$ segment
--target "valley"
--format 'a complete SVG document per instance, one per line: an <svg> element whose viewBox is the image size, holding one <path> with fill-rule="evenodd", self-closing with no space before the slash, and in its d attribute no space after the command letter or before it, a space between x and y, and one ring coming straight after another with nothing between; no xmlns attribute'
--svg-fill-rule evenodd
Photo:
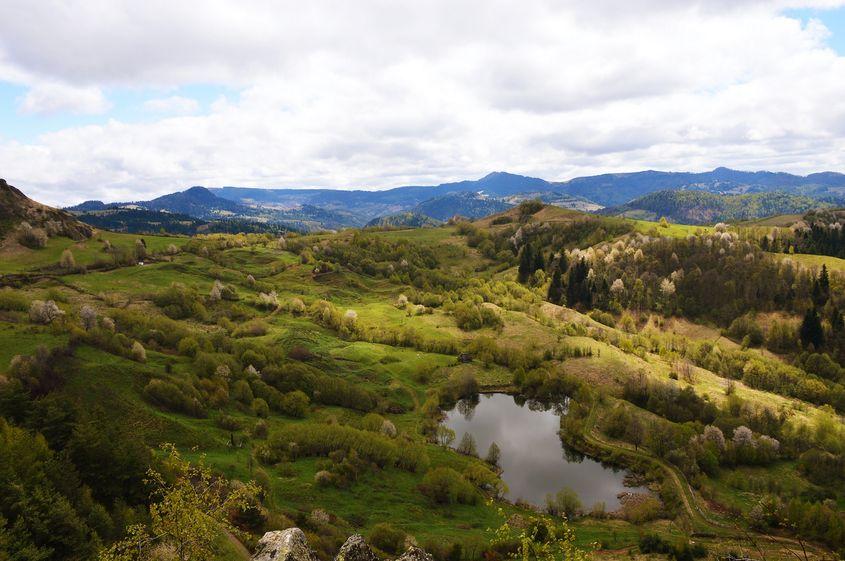
<svg viewBox="0 0 845 561"><path fill-rule="evenodd" d="M748 226L688 226L592 215L530 200L478 220L336 231L142 236L97 230L78 240L53 232L39 248L25 246L29 230L19 225L9 230L0 251L0 467L8 476L0 507L4 540L46 558L95 558L100 547L123 538L128 525L148 519L147 469L167 470L167 443L193 464L204 464L234 488L254 480L257 490L250 503L228 514L243 546L252 551L264 531L299 526L320 558L329 559L351 532L362 532L381 555L397 555L411 539L442 561L506 557L515 543L491 543L491 530L505 522L527 528L541 515L560 525L566 516L578 546L598 558L689 556L790 559L805 549L810 559L829 559L845 547L844 475L845 347L843 274L831 255L767 253L760 234L796 243L792 231ZM243 559L243 552L220 533L216 559ZM28 229L48 228L33 219Z"/></svg>

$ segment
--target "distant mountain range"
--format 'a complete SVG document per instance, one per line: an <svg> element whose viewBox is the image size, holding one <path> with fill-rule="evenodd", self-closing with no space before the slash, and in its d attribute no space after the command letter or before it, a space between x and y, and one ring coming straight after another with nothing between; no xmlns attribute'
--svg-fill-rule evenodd
<svg viewBox="0 0 845 561"><path fill-rule="evenodd" d="M777 207L797 212L813 202L836 203L845 200L845 175L831 172L818 173L805 176L763 171L749 172L718 168L704 173L647 171L582 177L563 182L550 182L542 179L501 172L492 173L480 179L441 184L434 186L407 186L384 190L289 189L228 187L213 188L195 187L147 201L112 203L90 201L68 208L84 221L87 213L117 208L176 213L204 220L245 220L288 227L306 231L364 226L381 218L410 212L443 221L455 215L476 218L502 211L528 198L538 198L550 204L585 211L598 211L605 207L613 207L607 213L631 213L637 211L661 214L656 208L674 205L676 221L705 221L729 220L732 214L724 208L753 201L761 213ZM690 211L681 211L679 206L693 204L690 195L683 199L663 196L632 203L649 194L665 191L692 191L716 196L698 198ZM780 196L751 198L739 203L729 199L722 201L719 196L783 192L802 200Z"/></svg>
<svg viewBox="0 0 845 561"><path fill-rule="evenodd" d="M620 205L652 192L671 190L691 190L722 194L734 194L781 191L820 198L842 199L845 195L845 175L832 172L817 173L804 176L765 171L751 172L733 170L721 167L706 173L644 171L631 173L609 174L577 178L564 183L554 184L559 191L582 197L604 206Z"/></svg>

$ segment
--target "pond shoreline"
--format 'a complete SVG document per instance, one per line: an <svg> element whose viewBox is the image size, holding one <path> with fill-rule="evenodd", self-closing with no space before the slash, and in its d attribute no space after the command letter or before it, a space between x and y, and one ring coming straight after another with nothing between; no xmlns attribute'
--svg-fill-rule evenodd
<svg viewBox="0 0 845 561"><path fill-rule="evenodd" d="M647 494L648 490L641 486L629 487L631 469L617 462L606 462L602 455L585 454L579 447L573 446L560 433L561 417L565 414L564 403L543 402L526 398L515 392L502 392L503 387L487 386L473 399L459 401L451 408L443 410L443 424L454 433L451 447L463 453L483 457L486 449L494 443L501 449L500 475L510 491L505 495L509 502L527 503L540 508L563 492L575 495L580 508L589 509L601 505L602 510L614 511L620 508L625 497L634 494Z"/></svg>

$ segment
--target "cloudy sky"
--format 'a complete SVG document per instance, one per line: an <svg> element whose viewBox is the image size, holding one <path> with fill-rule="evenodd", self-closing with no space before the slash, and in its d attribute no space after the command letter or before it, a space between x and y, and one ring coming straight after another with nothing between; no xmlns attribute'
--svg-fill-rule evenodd
<svg viewBox="0 0 845 561"><path fill-rule="evenodd" d="M336 1L156 0L3 0L0 4L0 175L41 201L63 205L88 199L137 200L197 185L381 188L479 177L491 171L504 170L558 180L600 172L650 169L699 171L719 166L807 173L822 170L845 171L845 0L555 0L340 0Z"/></svg>

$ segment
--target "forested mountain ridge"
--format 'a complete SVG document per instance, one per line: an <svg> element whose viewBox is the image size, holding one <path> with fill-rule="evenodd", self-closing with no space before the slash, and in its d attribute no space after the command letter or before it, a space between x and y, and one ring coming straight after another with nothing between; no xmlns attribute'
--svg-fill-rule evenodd
<svg viewBox="0 0 845 561"><path fill-rule="evenodd" d="M442 221L437 220L425 215L409 211L392 215L385 216L374 219L367 223L366 227L392 228L403 229L411 228L432 227L441 225Z"/></svg>
<svg viewBox="0 0 845 561"><path fill-rule="evenodd" d="M267 531L300 526L319 559L331 559L348 535L360 531L384 557L399 555L407 542L419 543L438 561L498 559L518 550L524 528L566 537L566 546L584 560L596 546L605 559L726 557L758 544L767 560L791 559L802 548L817 559L845 550L845 427L840 416L845 410L845 274L827 267L802 265L797 256L775 255L762 246L769 229L670 225L583 213L528 200L493 216L427 228L345 230L341 232L164 236L97 232L89 239L49 238L45 247L0 254L0 474L0 543L14 554L48 560L115 559L103 546L160 554L145 537L162 536L154 547L176 548L174 535L159 530L179 514L218 505L204 525L181 527L215 561L243 559L232 543L251 546ZM529 505L507 492L516 460L506 441L481 445L470 431L456 433L444 420L447 415L467 421L484 405L484 391L507 392L515 407L550 414L554 426L533 424L521 434L550 430L554 456L588 470L608 464L625 471L630 488L616 504L586 501L580 484L593 479L591 471ZM832 224L837 215L807 214L808 224Z"/></svg>
<svg viewBox="0 0 845 561"><path fill-rule="evenodd" d="M602 209L600 213L608 215L617 215L648 220L655 220L664 217L673 222L684 224L713 224L719 222L733 222L750 220L783 214L803 213L810 210L833 207L832 203L818 200L808 196L793 194L781 191L732 195L718 194L704 191L668 190L649 194L619 206Z"/></svg>
<svg viewBox="0 0 845 561"><path fill-rule="evenodd" d="M564 192L583 197L605 206L620 205L652 192L670 190L694 190L726 194L737 194L753 192L784 191L816 198L825 197L841 198L845 193L845 174L830 172L815 173L805 176L764 171L753 172L739 171L721 167L708 172L662 172L653 170L630 173L608 174L577 178L556 185Z"/></svg>
<svg viewBox="0 0 845 561"><path fill-rule="evenodd" d="M729 194L783 192L824 202L845 200L845 175L828 172L800 176L783 173L738 171L718 167L714 171L700 173L647 171L582 177L560 182L496 171L479 179L439 184L435 186L409 186L383 190L287 189L227 187L214 188L194 187L186 191L135 203L108 203L89 201L68 209L75 212L96 211L115 206L130 206L151 210L164 210L209 220L228 216L264 222L273 222L307 230L359 227L379 217L411 211L442 220L454 215L477 217L501 211L507 205L534 198L565 208L594 211L606 206L619 206L654 192L671 190L696 191L713 194ZM708 215L706 205L712 203L719 208L719 198L702 198L703 207L689 219L703 222ZM806 206L796 198L793 205L806 211ZM788 208L786 201L781 201L781 208ZM766 212L767 205L763 205L758 212ZM452 206L451 212L445 211L445 206Z"/></svg>

